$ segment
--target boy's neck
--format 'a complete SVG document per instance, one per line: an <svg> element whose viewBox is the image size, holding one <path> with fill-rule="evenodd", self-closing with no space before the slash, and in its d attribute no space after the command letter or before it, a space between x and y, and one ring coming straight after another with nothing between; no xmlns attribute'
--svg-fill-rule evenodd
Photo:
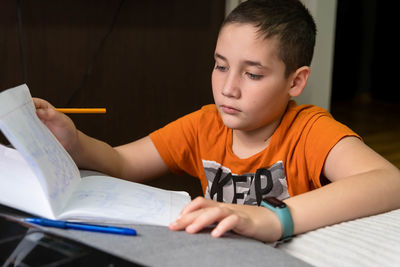
<svg viewBox="0 0 400 267"><path fill-rule="evenodd" d="M280 120L277 120L272 123L264 127L252 131L232 130L232 149L235 155L240 158L248 158L260 152L265 149L269 145L271 137L280 123Z"/></svg>

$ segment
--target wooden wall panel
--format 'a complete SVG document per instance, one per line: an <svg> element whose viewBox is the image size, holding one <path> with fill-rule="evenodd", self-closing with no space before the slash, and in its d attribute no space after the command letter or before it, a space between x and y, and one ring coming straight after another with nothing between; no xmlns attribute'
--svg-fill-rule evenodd
<svg viewBox="0 0 400 267"><path fill-rule="evenodd" d="M20 2L22 21L22 37L27 73L27 83L33 96L45 98L56 106L87 107L106 107L108 111L106 115L71 115L78 128L88 134L114 145L126 143L146 135L171 121L204 105L212 102L210 74L213 66L213 53L219 27L223 19L225 5L224 1L151 0L147 1L84 0L57 1L45 0L25 0ZM1 0L0 13L0 91L24 83L23 69L18 36L17 11L17 1ZM156 180L153 184L165 188L185 189L190 178L169 176L169 178ZM93 63L94 57L99 45L109 29L120 4L121 5L113 28ZM187 189L194 194L198 194L199 183L196 179ZM74 94L81 84L91 61L94 67L80 89Z"/></svg>

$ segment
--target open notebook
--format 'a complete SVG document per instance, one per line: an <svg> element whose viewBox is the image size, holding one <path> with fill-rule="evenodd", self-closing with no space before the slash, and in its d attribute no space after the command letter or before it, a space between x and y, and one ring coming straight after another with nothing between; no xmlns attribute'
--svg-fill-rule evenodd
<svg viewBox="0 0 400 267"><path fill-rule="evenodd" d="M126 224L147 224L167 226L171 222L175 220L184 206L190 202L190 196L185 192L181 192L164 190L107 176L103 174L90 171L79 170L70 156L46 126L38 119L29 90L26 84L0 92L0 129L14 147L15 149L0 145L0 203L30 213L52 219L75 220L90 222L96 222Z"/></svg>

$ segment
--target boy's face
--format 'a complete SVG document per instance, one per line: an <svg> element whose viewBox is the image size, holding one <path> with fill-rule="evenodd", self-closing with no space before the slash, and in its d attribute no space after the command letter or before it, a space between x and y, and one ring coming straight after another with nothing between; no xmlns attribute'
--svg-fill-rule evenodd
<svg viewBox="0 0 400 267"><path fill-rule="evenodd" d="M290 87L291 76L285 78L285 66L282 60L278 56L278 41L274 38L264 39L257 34L257 28L249 24L243 24L236 23L225 25L222 29L218 38L214 56L216 61L214 69L212 73L212 84L214 100L224 123L228 128L245 131L251 131L277 124L285 110L290 97L288 91Z"/></svg>

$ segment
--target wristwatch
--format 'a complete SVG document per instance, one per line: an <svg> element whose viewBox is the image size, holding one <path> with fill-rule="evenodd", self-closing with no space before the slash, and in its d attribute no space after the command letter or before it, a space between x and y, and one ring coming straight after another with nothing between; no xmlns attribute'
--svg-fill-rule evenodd
<svg viewBox="0 0 400 267"><path fill-rule="evenodd" d="M284 241L289 239L292 237L293 233L293 222L291 214L289 209L287 205L282 201L274 197L266 197L261 201L260 205L271 210L272 211L277 215L281 223L283 231L282 237L281 237L280 241Z"/></svg>

